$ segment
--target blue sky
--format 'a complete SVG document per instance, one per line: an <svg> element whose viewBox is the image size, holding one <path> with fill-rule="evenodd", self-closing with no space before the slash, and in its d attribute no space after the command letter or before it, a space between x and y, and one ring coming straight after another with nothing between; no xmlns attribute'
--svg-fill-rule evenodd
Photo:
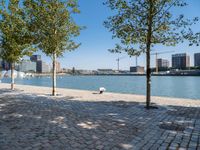
<svg viewBox="0 0 200 150"><path fill-rule="evenodd" d="M66 52L62 58L59 58L62 67L69 68L74 67L78 69L91 69L106 68L117 69L117 65L116 58L123 56L127 56L120 61L120 69L129 70L129 66L135 65L135 57L130 58L125 54L113 54L107 51L109 48L113 48L118 39L112 40L112 35L103 25L103 21L105 21L107 17L111 15L112 13L109 8L103 5L104 0L79 0L79 4L81 12L82 13L76 16L75 15L75 19L78 24L87 27L86 29L82 31L80 36L75 40L82 43L80 47L74 51L70 52ZM183 43L174 47L157 46L154 48L158 51L175 51L175 53L187 52L191 57L191 65L193 65L193 54L200 51L200 47L192 46L194 47L189 47L187 43ZM200 17L200 0L185 0L189 5L184 8L173 10L174 14L178 14L182 13L189 18L197 16ZM145 63L145 56L143 53L138 59L138 64L144 67ZM158 57L167 59L171 61L171 54L163 54ZM49 63L51 62L50 58L46 57L45 55L38 51L37 54L42 54L43 60ZM196 24L198 25L193 26L193 30L200 31L200 23ZM152 66L155 66L155 58L153 55L151 61Z"/></svg>

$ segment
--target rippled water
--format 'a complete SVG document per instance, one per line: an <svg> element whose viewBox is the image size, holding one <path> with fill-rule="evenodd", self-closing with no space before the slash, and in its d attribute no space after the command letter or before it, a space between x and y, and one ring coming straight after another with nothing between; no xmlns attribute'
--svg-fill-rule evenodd
<svg viewBox="0 0 200 150"><path fill-rule="evenodd" d="M57 79L57 87L63 88L67 88L87 90L98 90L98 88L102 86L106 88L109 92L125 93L138 94L145 95L146 91L145 87L146 89L145 83L146 81L144 76L59 76ZM184 76L180 77L180 76L176 77L172 76L153 76L152 79L152 95L157 96L163 96L172 97L185 98L200 99L200 77L190 77L188 76L184 77ZM16 83L21 84L31 85L44 86L51 86L51 78L47 77L33 77L35 78L23 79L16 79ZM9 82L10 79L3 79L2 82Z"/></svg>

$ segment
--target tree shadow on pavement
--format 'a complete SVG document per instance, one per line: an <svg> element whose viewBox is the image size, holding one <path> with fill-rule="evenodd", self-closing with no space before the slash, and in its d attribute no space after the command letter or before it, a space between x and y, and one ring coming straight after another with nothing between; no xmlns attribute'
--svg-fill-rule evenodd
<svg viewBox="0 0 200 150"><path fill-rule="evenodd" d="M58 149L62 150L89 149L103 149L101 150L112 149L121 150L140 148L148 149L157 147L162 147L164 142L166 148L169 148L171 143L179 136L183 139L191 138L193 133L200 133L197 126L200 122L200 111L199 107L193 108L189 107L173 106L162 107L164 106L158 106L159 109L147 110L144 107L144 103L117 101L116 102L112 101L109 102L105 101L83 101L73 100L73 97L63 97L53 98L50 96L40 96L28 94L23 94L18 93L10 95L6 93L8 95L0 98L0 149L7 149L11 150L24 149ZM166 142L169 136L172 142ZM186 146L189 147L189 140ZM180 126L183 128L178 128ZM177 145L180 146L181 143Z"/></svg>

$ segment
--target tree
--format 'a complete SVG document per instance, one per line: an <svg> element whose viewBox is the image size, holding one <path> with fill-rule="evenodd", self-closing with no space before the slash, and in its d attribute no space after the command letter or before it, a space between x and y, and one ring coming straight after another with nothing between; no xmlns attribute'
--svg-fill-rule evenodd
<svg viewBox="0 0 200 150"><path fill-rule="evenodd" d="M191 20L185 19L184 15L175 16L169 11L173 7L183 7L187 5L183 0L107 0L106 5L117 14L108 18L108 20L104 22L105 27L109 29L109 31L113 33L113 38L118 38L121 40L121 44L116 44L116 48L108 50L115 53L127 52L129 56L137 55L142 53L146 53L146 108L149 109L150 107L151 85L150 53L152 47L157 44L161 44L167 46L174 46L179 43L188 40L192 46L193 43L198 44L199 37L199 33L194 34L190 26L197 22L199 18L195 18Z"/></svg>
<svg viewBox="0 0 200 150"><path fill-rule="evenodd" d="M31 32L34 33L35 43L46 55L51 57L52 59L53 71L52 80L52 95L55 96L56 94L56 61L57 57L62 56L63 54L66 50L70 51L75 49L81 44L76 44L72 39L80 34L80 27L76 24L72 18L72 15L75 14L79 13L78 6L76 0L68 0L64 1L58 0L25 0L24 6L25 4L26 8L27 14L30 17L29 21Z"/></svg>
<svg viewBox="0 0 200 150"><path fill-rule="evenodd" d="M28 31L25 16L23 12L23 10L20 6L20 1L18 0L11 0L7 1L9 3L7 4L6 4L6 0L1 0L0 3L0 45L1 49L0 53L0 57L4 60L11 64L11 88L13 91L14 87L14 66L16 62L20 61L21 58L26 55L30 55L33 49L31 44L32 42L31 36Z"/></svg>

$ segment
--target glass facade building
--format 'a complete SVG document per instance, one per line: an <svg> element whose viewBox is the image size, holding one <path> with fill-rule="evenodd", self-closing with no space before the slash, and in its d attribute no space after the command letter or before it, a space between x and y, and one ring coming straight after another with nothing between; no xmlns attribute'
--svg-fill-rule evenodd
<svg viewBox="0 0 200 150"><path fill-rule="evenodd" d="M190 56L189 56L185 53L179 53L181 54L176 54L172 55L172 67L176 69L185 69L189 67L190 67Z"/></svg>

